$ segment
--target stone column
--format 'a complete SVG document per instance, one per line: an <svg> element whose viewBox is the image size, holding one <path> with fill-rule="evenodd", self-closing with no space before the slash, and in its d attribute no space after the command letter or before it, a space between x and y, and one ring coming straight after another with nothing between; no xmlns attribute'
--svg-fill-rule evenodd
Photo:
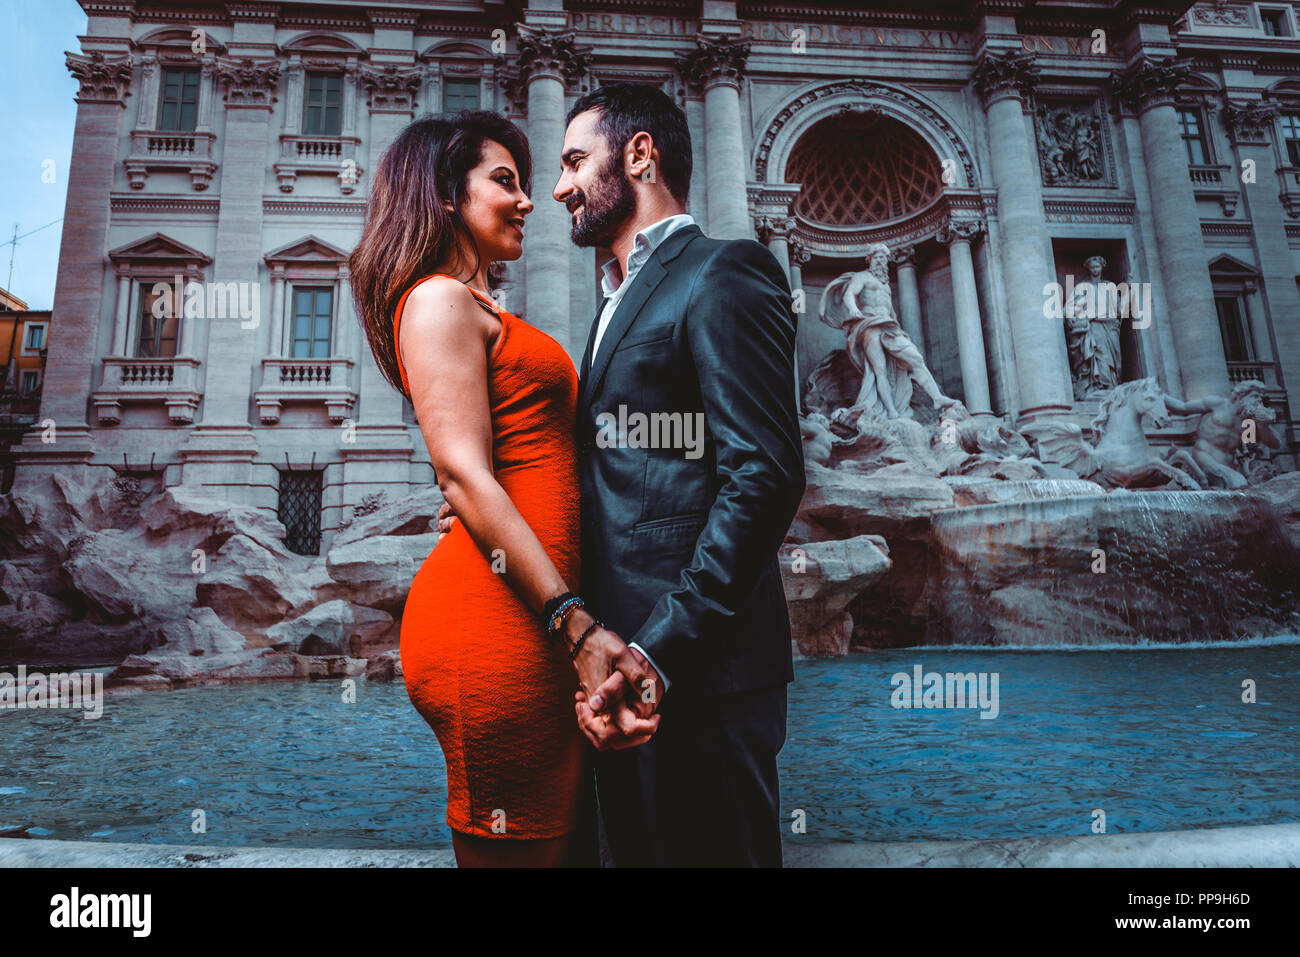
<svg viewBox="0 0 1300 957"><path fill-rule="evenodd" d="M565 90L587 72L589 51L576 46L574 32L554 32L520 24L518 82L525 84L529 135L535 168L535 208L528 221L528 236L524 245L525 285L524 319L562 343L576 363L585 348L585 317L573 322L570 292L570 239L572 218L564 204L554 202L549 194L563 149L566 110Z"/></svg>
<svg viewBox="0 0 1300 957"><path fill-rule="evenodd" d="M218 282L259 283L263 235L263 196L266 186L266 147L270 134L270 116L280 75L278 61L223 57L216 60L216 74L224 90L226 108L222 186L211 280ZM257 493L253 465L258 445L249 421L254 379L261 377L258 356L264 312L257 317L258 327L245 328L240 317L207 318L208 339L203 373L204 389L202 420L182 446L182 485L202 486L207 493L251 505Z"/></svg>
<svg viewBox="0 0 1300 957"><path fill-rule="evenodd" d="M1267 364L1275 361L1272 349L1267 320L1261 315L1259 306L1256 300L1259 288L1258 283L1253 280L1248 280L1243 284L1242 293L1243 307L1255 350L1256 361Z"/></svg>
<svg viewBox="0 0 1300 957"><path fill-rule="evenodd" d="M26 434L21 449L15 487L41 481L53 469L79 479L83 473L74 467L88 464L93 445L86 419L88 396L98 377L98 348L109 212L107 198L112 189L126 96L133 75L130 55L108 55L97 50L87 55L68 53L65 64L79 83L71 165L67 173L67 194L50 334L38 424L52 419L56 430L53 442L41 442L42 428Z"/></svg>
<svg viewBox="0 0 1300 957"><path fill-rule="evenodd" d="M128 332L130 321L130 302L132 287L132 278L129 266L122 265L117 268L118 285L116 309L113 336L112 356L127 356Z"/></svg>
<svg viewBox="0 0 1300 957"><path fill-rule="evenodd" d="M802 267L810 261L812 254L805 244L796 237L789 240L790 264L790 280L792 293L797 297L803 289L802 280ZM796 392L796 408L801 410L802 380L798 350L798 337L796 334L796 345L793 363ZM795 314L797 323L802 324L808 315L808 306L807 295L805 292L802 302L802 309Z"/></svg>
<svg viewBox="0 0 1300 957"><path fill-rule="evenodd" d="M284 135L296 135L300 133L305 89L305 72L300 54L291 54L285 67L286 83L286 96L284 108Z"/></svg>
<svg viewBox="0 0 1300 957"><path fill-rule="evenodd" d="M268 350L267 354L271 357L279 357L283 355L283 335L284 297L286 282L284 264L277 263L271 267L271 291L270 324Z"/></svg>
<svg viewBox="0 0 1300 957"><path fill-rule="evenodd" d="M341 265L339 270L338 289L338 303L336 311L337 321L332 333L331 357L351 356L351 341L350 330L355 324L352 314L352 298L350 288L350 276L346 265Z"/></svg>
<svg viewBox="0 0 1300 957"><path fill-rule="evenodd" d="M1044 314L1044 286L1055 280L1047 257L1049 246L1035 154L1025 122L1024 109L1037 75L1031 54L988 52L980 59L974 74L975 85L983 99L989 137L993 178L998 191L997 212L1001 223L1003 274L1013 337L1019 385L1020 416L1016 427L1032 432L1034 423L1069 412L1072 406L1067 352L1062 324Z"/></svg>
<svg viewBox="0 0 1300 957"><path fill-rule="evenodd" d="M342 98L341 135L345 137L350 137L355 135L357 115L357 80L359 72L358 62L356 56L349 56L346 61L342 81ZM298 116L302 116L300 107Z"/></svg>
<svg viewBox="0 0 1300 957"><path fill-rule="evenodd" d="M1166 298L1166 306L1185 395L1191 399L1210 394L1225 395L1228 388L1226 360L1217 320L1199 217L1174 103L1175 88L1190 71L1189 65L1168 60L1156 61L1143 57L1125 70L1111 76L1115 98L1136 105L1150 189L1152 216ZM1289 280L1294 285L1294 269Z"/></svg>
<svg viewBox="0 0 1300 957"><path fill-rule="evenodd" d="M919 291L915 261L915 245L903 245L895 248L892 252L896 265L896 272L899 301L899 315L900 325L921 351L925 353L925 343L922 325Z"/></svg>
<svg viewBox="0 0 1300 957"><path fill-rule="evenodd" d="M212 132L213 101L215 95L214 82L216 70L216 64L215 57L211 54L204 54L200 74L198 109L196 125L196 132Z"/></svg>
<svg viewBox="0 0 1300 957"><path fill-rule="evenodd" d="M1256 324L1254 314L1259 311L1246 306L1250 330L1260 361L1271 354L1279 386L1286 388L1287 373L1295 374L1300 382L1300 292L1297 288L1286 229L1285 213L1278 199L1282 186L1278 177L1271 139L1279 111L1277 104L1257 102L1239 103L1229 101L1225 106L1223 117L1236 153L1236 169L1241 171L1246 160L1254 163L1255 182L1243 184L1242 192L1261 275L1260 291L1267 315L1274 317L1274 322ZM1292 423L1288 427L1288 445L1292 456L1296 454L1296 401L1292 399ZM1269 341L1268 329L1271 324L1273 342ZM1253 296L1243 295L1243 301L1249 303Z"/></svg>
<svg viewBox="0 0 1300 957"><path fill-rule="evenodd" d="M955 323L966 407L972 415L992 415L981 317L970 241L982 231L982 224L976 221L956 220L948 223L939 237L949 248Z"/></svg>
<svg viewBox="0 0 1300 957"><path fill-rule="evenodd" d="M703 101L699 96L688 93L684 100L683 107L693 147L693 168L688 200L688 210L702 229L708 226L707 155L701 146L705 141L705 126Z"/></svg>
<svg viewBox="0 0 1300 957"><path fill-rule="evenodd" d="M794 228L795 222L794 217L770 216L760 216L755 219L755 230L785 271L792 290L794 289L789 243L789 238Z"/></svg>
<svg viewBox="0 0 1300 957"><path fill-rule="evenodd" d="M752 223L748 207L748 163L744 152L740 103L740 87L749 49L749 42L730 38L711 39L699 37L696 48L679 57L678 68L691 89L704 91L704 153L706 157L706 188L708 196L708 213L707 234L716 239L753 238Z"/></svg>
<svg viewBox="0 0 1300 957"><path fill-rule="evenodd" d="M142 130L151 130L155 128L158 108L158 100L159 67L156 54L151 51L143 56L141 62L141 78L136 127Z"/></svg>

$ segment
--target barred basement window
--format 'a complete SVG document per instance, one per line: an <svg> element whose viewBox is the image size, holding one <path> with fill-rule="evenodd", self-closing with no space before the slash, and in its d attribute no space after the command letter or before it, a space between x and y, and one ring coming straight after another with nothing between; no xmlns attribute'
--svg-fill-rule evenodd
<svg viewBox="0 0 1300 957"><path fill-rule="evenodd" d="M286 527L286 547L297 554L318 555L320 551L321 534L322 486L323 470L295 471L281 470L278 518Z"/></svg>

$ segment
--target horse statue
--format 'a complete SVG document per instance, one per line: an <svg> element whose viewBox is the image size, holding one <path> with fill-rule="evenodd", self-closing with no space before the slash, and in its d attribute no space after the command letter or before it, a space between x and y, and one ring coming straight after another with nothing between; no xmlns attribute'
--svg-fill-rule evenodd
<svg viewBox="0 0 1300 957"><path fill-rule="evenodd" d="M1092 425L1100 438L1095 446L1085 440L1080 426L1068 423L1045 423L1039 442L1041 453L1084 478L1108 488L1154 488L1170 485L1198 491L1208 484L1205 472L1186 449L1172 447L1164 457L1149 443L1142 427L1143 416L1149 416L1157 428L1166 427L1170 415L1165 396L1153 376L1121 384L1107 392Z"/></svg>

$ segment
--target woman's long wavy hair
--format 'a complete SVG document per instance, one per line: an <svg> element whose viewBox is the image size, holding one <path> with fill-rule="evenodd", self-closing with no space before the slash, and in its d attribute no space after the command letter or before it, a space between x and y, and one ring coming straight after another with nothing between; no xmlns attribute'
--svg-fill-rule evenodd
<svg viewBox="0 0 1300 957"><path fill-rule="evenodd" d="M386 149L372 177L363 234L347 260L356 311L379 369L393 386L409 398L401 383L393 325L396 307L404 292L420 278L438 272L459 272L464 265L465 250L473 250L475 273L481 265L481 254L460 211L469 171L481 161L485 141L499 142L512 155L524 193L531 192L531 155L526 137L514 123L494 111L463 110L457 113L425 116L409 124ZM442 201L451 201L454 211L447 211Z"/></svg>

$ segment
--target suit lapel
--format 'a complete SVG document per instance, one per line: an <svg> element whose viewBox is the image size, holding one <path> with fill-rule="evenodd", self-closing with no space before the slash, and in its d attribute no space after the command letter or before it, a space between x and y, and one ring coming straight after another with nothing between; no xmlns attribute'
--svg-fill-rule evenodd
<svg viewBox="0 0 1300 957"><path fill-rule="evenodd" d="M586 347L579 366L579 394L581 394L590 371L592 359L593 348L600 320L609 297L605 296L602 300L594 319L591 323Z"/></svg>
<svg viewBox="0 0 1300 957"><path fill-rule="evenodd" d="M660 243L633 279L632 284L617 308L601 340L599 353L586 360L591 364L580 394L580 409L587 408L600 386L612 356L619 343L631 327L653 293L668 272L664 264L677 255L689 240L703 234L697 225L689 225L676 230ZM588 355L594 340L594 329L588 345Z"/></svg>

